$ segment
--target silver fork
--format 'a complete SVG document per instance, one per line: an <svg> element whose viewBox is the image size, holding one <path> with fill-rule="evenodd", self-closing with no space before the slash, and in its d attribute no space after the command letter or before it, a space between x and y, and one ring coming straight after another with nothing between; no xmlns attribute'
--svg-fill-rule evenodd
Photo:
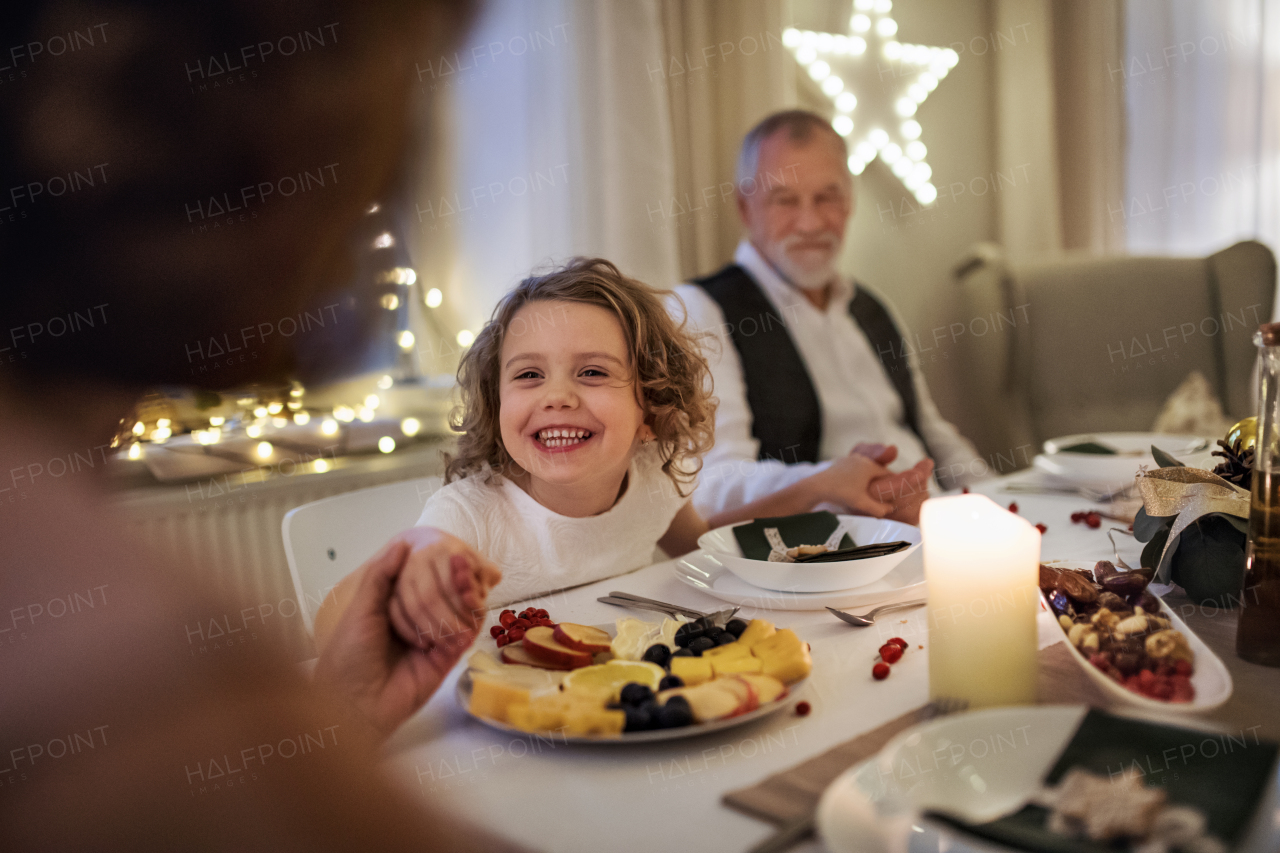
<svg viewBox="0 0 1280 853"><path fill-rule="evenodd" d="M747 853L779 853L792 847L812 835L815 829L815 813L810 813L781 825L775 834L748 850ZM938 698L925 705L923 722L966 710L969 704L967 700L956 698Z"/></svg>
<svg viewBox="0 0 1280 853"><path fill-rule="evenodd" d="M863 615L852 614L830 607L826 608L836 617L849 624L858 627L865 627L873 625L876 617L880 613L916 607L926 603L925 598L911 601L884 605L876 608Z"/></svg>
<svg viewBox="0 0 1280 853"><path fill-rule="evenodd" d="M724 624L738 612L739 607L729 608L710 613L706 613L690 608L646 598L623 592L613 591L607 596L597 598L600 602L640 609L645 609L664 613L671 617L680 616L691 618L709 618L716 624Z"/></svg>

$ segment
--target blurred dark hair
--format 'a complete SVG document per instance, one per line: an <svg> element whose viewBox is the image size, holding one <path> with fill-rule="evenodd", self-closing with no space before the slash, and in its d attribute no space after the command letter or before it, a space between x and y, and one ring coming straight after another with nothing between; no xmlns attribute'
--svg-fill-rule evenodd
<svg viewBox="0 0 1280 853"><path fill-rule="evenodd" d="M183 3L5 3L0 20L13 69L0 87L0 370L27 383L53 383L69 378L139 386L190 381L187 352L198 341L295 314L344 281L351 267L348 235L364 209L401 171L409 135L414 62L452 45L468 18L472 4L459 2L246 0ZM287 368L279 348L244 366L215 374L220 385L271 377ZM329 180L284 198L282 179L322 173ZM243 206L247 220L203 216L224 204ZM252 193L270 183L282 190L264 202ZM218 227L195 229L191 210Z"/></svg>

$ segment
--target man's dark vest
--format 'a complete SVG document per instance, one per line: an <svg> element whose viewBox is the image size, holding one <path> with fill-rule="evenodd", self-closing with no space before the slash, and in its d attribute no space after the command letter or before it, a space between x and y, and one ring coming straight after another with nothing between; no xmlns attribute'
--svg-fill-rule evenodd
<svg viewBox="0 0 1280 853"><path fill-rule="evenodd" d="M786 463L819 461L822 413L812 379L784 321L757 283L743 268L733 263L718 272L695 280L720 306L742 366L748 404L752 415L752 434L760 443L758 458L780 460ZM884 307L861 286L850 304L850 312L880 358L882 366L901 399L906 425L924 442L919 425L919 407L902 336Z"/></svg>

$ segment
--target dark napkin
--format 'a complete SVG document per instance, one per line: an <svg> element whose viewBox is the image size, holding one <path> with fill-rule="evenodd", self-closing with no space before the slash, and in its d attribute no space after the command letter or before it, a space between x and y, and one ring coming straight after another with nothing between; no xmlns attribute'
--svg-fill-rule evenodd
<svg viewBox="0 0 1280 853"><path fill-rule="evenodd" d="M1169 804L1196 806L1208 815L1208 832L1233 846L1242 836L1263 792L1277 754L1277 744L1257 738L1256 730L1221 735L1117 716L1091 708L1047 777L1046 784L1055 784L1074 766L1107 777L1129 770L1139 774L1146 787L1161 786L1167 790ZM1117 848L1103 843L1065 838L1044 828L1049 811L1039 806L1027 806L1015 814L977 826L937 814L931 816L983 838L1025 850L1052 853L1112 853Z"/></svg>
<svg viewBox="0 0 1280 853"><path fill-rule="evenodd" d="M1060 448L1058 452L1067 453L1082 453L1102 455L1117 455L1117 450L1095 442L1083 442L1069 446Z"/></svg>
<svg viewBox="0 0 1280 853"><path fill-rule="evenodd" d="M821 511L783 517L761 518L733 528L733 532L745 557L749 559L765 561L772 550L763 532L767 528L777 528L782 539L788 548L804 545L823 545L839 524L839 519L831 512ZM853 539L846 533L839 544L841 549L856 547Z"/></svg>

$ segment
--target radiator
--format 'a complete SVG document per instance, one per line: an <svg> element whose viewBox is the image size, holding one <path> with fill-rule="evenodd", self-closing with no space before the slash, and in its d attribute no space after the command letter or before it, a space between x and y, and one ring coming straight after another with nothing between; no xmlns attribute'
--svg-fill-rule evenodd
<svg viewBox="0 0 1280 853"><path fill-rule="evenodd" d="M303 504L349 491L442 473L441 443L428 443L388 456L339 459L332 470L258 479L253 472L178 486L148 486L120 491L115 504L123 514L127 529L174 566L222 600L215 612L192 614L186 626L176 626L177 636L191 647L193 654L227 654L272 649L298 662L314 656L314 648L296 606L295 594L284 550L280 525L286 513ZM231 642L211 642L205 629L206 618L222 624L226 617L244 628Z"/></svg>

